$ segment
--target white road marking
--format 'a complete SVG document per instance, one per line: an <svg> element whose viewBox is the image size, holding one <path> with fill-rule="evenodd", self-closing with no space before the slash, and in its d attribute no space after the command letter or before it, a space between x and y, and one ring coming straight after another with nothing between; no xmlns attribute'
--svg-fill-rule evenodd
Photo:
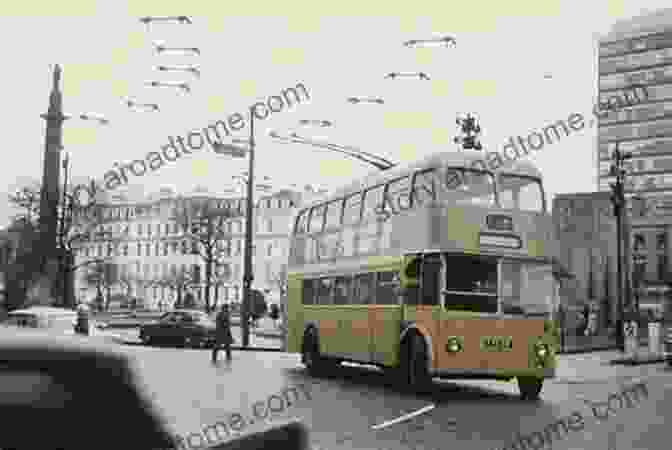
<svg viewBox="0 0 672 450"><path fill-rule="evenodd" d="M426 412L430 411L436 407L432 404L411 413L406 414L395 419L390 420L378 425L374 425L371 430L378 430L410 419Z"/></svg>

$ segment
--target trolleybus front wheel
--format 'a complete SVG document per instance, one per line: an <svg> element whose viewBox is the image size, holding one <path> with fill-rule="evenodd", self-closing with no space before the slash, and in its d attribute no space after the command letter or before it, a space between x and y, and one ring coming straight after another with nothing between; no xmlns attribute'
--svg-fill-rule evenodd
<svg viewBox="0 0 672 450"><path fill-rule="evenodd" d="M431 377L428 370L428 355L425 343L421 336L415 334L402 343L401 359L399 369L399 377L402 387L410 389L413 391L423 391L429 388L431 381Z"/></svg>
<svg viewBox="0 0 672 450"><path fill-rule="evenodd" d="M320 354L319 347L319 342L313 330L304 335L302 350L302 361L310 373L314 375L318 374L324 370L329 365L329 361L325 357Z"/></svg>
<svg viewBox="0 0 672 450"><path fill-rule="evenodd" d="M541 390L543 383L543 378L531 377L519 377L517 378L520 393L522 399L527 400L538 400Z"/></svg>

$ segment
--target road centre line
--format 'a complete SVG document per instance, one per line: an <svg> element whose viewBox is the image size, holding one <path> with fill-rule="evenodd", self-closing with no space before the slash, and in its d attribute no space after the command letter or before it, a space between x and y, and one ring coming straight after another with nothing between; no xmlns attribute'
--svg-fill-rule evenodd
<svg viewBox="0 0 672 450"><path fill-rule="evenodd" d="M406 414L395 419L390 420L378 425L374 425L371 429L376 430L382 429L395 424L405 421L422 414L429 411L433 410L435 408L435 404L431 404L418 410L411 413Z"/></svg>

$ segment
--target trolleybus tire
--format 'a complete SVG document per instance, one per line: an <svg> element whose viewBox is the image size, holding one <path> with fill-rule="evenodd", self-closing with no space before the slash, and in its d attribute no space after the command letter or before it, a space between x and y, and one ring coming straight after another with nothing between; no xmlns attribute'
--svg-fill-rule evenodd
<svg viewBox="0 0 672 450"><path fill-rule="evenodd" d="M543 378L531 377L518 377L517 379L520 393L522 399L527 400L538 400L542 388L543 382Z"/></svg>
<svg viewBox="0 0 672 450"><path fill-rule="evenodd" d="M420 335L415 334L404 341L401 354L402 356L400 363L400 380L402 387L417 392L425 391L431 384L431 377L427 368L428 355L425 343Z"/></svg>
<svg viewBox="0 0 672 450"><path fill-rule="evenodd" d="M316 375L323 371L326 365L325 358L319 353L319 343L314 331L310 331L304 335L302 350L302 361L305 365L311 375Z"/></svg>

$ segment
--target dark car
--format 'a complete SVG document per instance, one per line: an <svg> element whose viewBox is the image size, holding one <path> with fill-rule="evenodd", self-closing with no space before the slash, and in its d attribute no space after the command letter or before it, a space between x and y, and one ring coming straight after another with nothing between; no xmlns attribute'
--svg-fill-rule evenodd
<svg viewBox="0 0 672 450"><path fill-rule="evenodd" d="M141 326L139 334L139 338L144 344L149 345L162 343L179 345L196 348L209 347L214 343L215 339L216 324L206 313L196 310L175 310L163 314L157 321Z"/></svg>

